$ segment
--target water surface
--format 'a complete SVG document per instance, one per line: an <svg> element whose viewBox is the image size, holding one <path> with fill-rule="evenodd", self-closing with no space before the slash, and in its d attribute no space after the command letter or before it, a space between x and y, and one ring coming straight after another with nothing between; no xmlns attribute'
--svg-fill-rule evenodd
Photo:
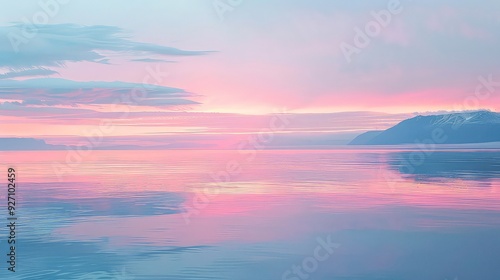
<svg viewBox="0 0 500 280"><path fill-rule="evenodd" d="M383 279L500 279L500 150L450 150L425 153L407 150L308 150L304 151L259 151L253 154L236 151L91 151L73 160L66 151L30 152L0 152L2 168L14 167L17 173L18 221L18 257L16 273L7 272L5 260L0 262L0 278L5 279L225 279L231 280L270 279L315 279L319 280L346 279L378 280ZM6 219L6 189L1 194L1 218ZM1 230L0 246L5 257L7 230ZM322 246L326 241L336 246L328 248Z"/></svg>

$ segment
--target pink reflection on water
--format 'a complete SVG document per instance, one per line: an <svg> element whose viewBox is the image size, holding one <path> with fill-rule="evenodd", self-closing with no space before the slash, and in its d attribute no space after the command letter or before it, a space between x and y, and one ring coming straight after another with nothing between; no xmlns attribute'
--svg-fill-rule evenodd
<svg viewBox="0 0 500 280"><path fill-rule="evenodd" d="M92 151L79 163L68 170L61 183L51 167L54 162L64 162L68 153L64 151L36 152L1 152L4 163L14 162L19 174L19 182L25 193L36 187L50 190L50 197L64 202L77 198L132 197L149 195L153 192L183 193L187 199L184 204L187 210L192 206L192 198L203 193L204 187L219 188L220 194L208 196L208 204L194 213L190 223L186 225L183 214L102 217L88 217L60 227L52 231L55 237L70 240L97 240L108 238L109 249L136 244L146 244L162 246L181 246L208 245L234 241L251 243L277 240L292 240L298 236L310 235L319 232L331 232L353 229L381 229L402 230L475 225L479 226L498 225L498 214L500 210L499 179L493 178L483 181L466 181L451 178L444 183L439 181L418 183L411 178L398 177L395 184L380 175L380 168L389 169L382 163L377 164L380 151L371 151L374 157L362 158L367 151L344 150L340 151L260 151L253 162L244 162L238 151ZM214 172L224 171L225 165L230 159L242 162L242 172L226 183L217 185L209 175ZM101 200L92 208L105 211L112 207ZM478 219L471 211L486 211L491 214ZM47 183L40 186L32 183Z"/></svg>

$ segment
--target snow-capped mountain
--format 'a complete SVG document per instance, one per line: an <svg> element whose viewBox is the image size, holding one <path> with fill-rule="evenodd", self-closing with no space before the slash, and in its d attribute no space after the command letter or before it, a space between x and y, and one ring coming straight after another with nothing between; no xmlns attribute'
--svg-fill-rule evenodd
<svg viewBox="0 0 500 280"><path fill-rule="evenodd" d="M487 111L478 111L474 112L469 112L455 113L443 115L439 115L427 116L428 117L432 117L434 120L434 124L439 125L444 125L448 124L455 125L462 123L463 124L500 123L500 113L498 113Z"/></svg>
<svg viewBox="0 0 500 280"><path fill-rule="evenodd" d="M500 114L488 111L476 111L474 112L466 112L438 115L418 116L404 121L384 131L371 131L360 135L351 141L350 145L385 145L412 144L424 142L438 144L486 143L487 142L500 142Z"/></svg>

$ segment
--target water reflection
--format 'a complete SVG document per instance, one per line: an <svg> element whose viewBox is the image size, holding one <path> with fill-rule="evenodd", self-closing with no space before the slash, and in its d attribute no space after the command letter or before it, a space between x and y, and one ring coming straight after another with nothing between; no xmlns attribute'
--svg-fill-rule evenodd
<svg viewBox="0 0 500 280"><path fill-rule="evenodd" d="M419 152L405 151L407 152L391 153L388 160L392 169L397 170L405 174L409 174L422 175L430 177L460 178L465 179L475 180L492 178L496 178L500 177L500 152L492 151L471 152L467 151L459 152L442 151L430 152Z"/></svg>
<svg viewBox="0 0 500 280"><path fill-rule="evenodd" d="M20 173L19 240L19 269L14 275L1 268L1 279L226 279L230 280L271 279L302 280L301 275L320 280L343 279L487 279L500 279L500 268L495 262L500 256L500 196L495 192L500 185L499 172L500 152L435 152L411 173L405 172L401 162L412 154L408 151L354 150L333 151L260 151L255 160L244 164L241 173L222 183L212 181L209 174L223 169L228 161L238 157L237 151L144 151L127 153L98 151L60 182L51 174L50 163L64 158L64 152L39 155L34 152L1 153L6 162L24 159L15 166ZM340 244L327 260L314 262L315 249L318 245L318 238L328 238ZM458 181L468 181L471 185L487 183L489 188L451 188ZM203 196L205 203L195 200L207 188L218 188L218 193ZM186 211L193 211L191 222L187 225L184 218ZM303 272L285 275L296 264ZM392 174L391 178L380 176L381 169ZM1 251L6 252L6 241L0 243ZM417 186L420 181L425 182L425 189Z"/></svg>

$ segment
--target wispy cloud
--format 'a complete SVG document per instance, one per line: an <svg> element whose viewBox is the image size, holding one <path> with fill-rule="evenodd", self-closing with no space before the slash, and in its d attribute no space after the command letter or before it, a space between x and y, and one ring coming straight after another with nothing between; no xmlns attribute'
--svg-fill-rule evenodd
<svg viewBox="0 0 500 280"><path fill-rule="evenodd" d="M147 58L139 58L137 59L131 59L131 61L138 62L151 62L151 63L155 62L159 62L166 63L164 62L171 63L176 62L174 61L170 61L161 59Z"/></svg>
<svg viewBox="0 0 500 280"><path fill-rule="evenodd" d="M45 76L49 76L54 74L58 74L58 72L53 70L42 68L36 68L34 69L30 69L18 71L12 71L1 74L0 75L0 79L7 79L21 77Z"/></svg>
<svg viewBox="0 0 500 280"><path fill-rule="evenodd" d="M19 105L43 105L47 106L64 105L74 106L77 105L92 105L115 104L128 103L122 97L135 91L139 91L138 95L147 95L147 98L141 98L141 102L129 104L132 105L162 107L181 105L197 104L198 103L189 99L194 95L179 88L152 85L148 85L120 82L94 82L96 81L82 82L62 79L47 78L43 79L33 79L21 81L13 80L0 80L0 99L7 100L14 102Z"/></svg>
<svg viewBox="0 0 500 280"><path fill-rule="evenodd" d="M100 25L88 26L69 24L38 25L30 32L36 32L34 37L25 44L20 44L17 53L13 47L17 40L22 40L22 35L26 27L19 22L12 25L0 27L0 37L8 39L0 41L0 68L15 69L28 69L42 67L55 67L62 66L69 62L82 62L109 63L111 57L121 56L128 59L138 56L145 60L144 56L154 56L150 60L159 59L158 56L195 56L208 54L210 51L195 51L185 50L173 47L135 41L126 36L123 30L117 27Z"/></svg>

